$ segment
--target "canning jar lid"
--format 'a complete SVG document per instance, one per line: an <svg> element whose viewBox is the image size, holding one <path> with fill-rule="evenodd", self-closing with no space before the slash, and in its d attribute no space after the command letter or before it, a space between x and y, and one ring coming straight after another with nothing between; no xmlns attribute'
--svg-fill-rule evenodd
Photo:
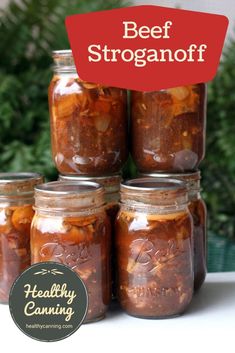
<svg viewBox="0 0 235 353"><path fill-rule="evenodd" d="M81 209L86 208L99 207L104 204L104 188L97 183L92 182L88 181L69 181L63 182L59 181L55 181L35 186L35 206L40 208L65 209Z"/></svg>
<svg viewBox="0 0 235 353"><path fill-rule="evenodd" d="M54 62L54 67L53 67L55 71L68 72L72 71L76 71L76 69L72 52L69 48L68 50L56 50L52 51L52 55Z"/></svg>
<svg viewBox="0 0 235 353"><path fill-rule="evenodd" d="M157 179L155 178L147 177L145 178L138 178L125 181L121 185L121 202L125 202L123 203L134 201L138 203L142 203L149 204L157 206L167 206L181 204L187 204L188 200L188 195L187 188L185 182L176 179L162 178Z"/></svg>
<svg viewBox="0 0 235 353"><path fill-rule="evenodd" d="M38 173L24 172L20 172L18 173L0 173L0 197L11 196L25 196L29 195L29 196L33 195L35 185L42 183L43 183L43 177L42 175Z"/></svg>
<svg viewBox="0 0 235 353"><path fill-rule="evenodd" d="M64 49L62 50L53 50L52 53L54 55L58 55L71 56L72 54L72 50L70 49Z"/></svg>
<svg viewBox="0 0 235 353"><path fill-rule="evenodd" d="M105 190L106 193L114 193L119 192L120 188L120 184L122 180L122 178L121 174L114 174L106 176L98 176L90 177L92 176L72 175L66 175L60 174L59 176L59 180L64 182L65 181L90 181L95 182L103 186Z"/></svg>
<svg viewBox="0 0 235 353"><path fill-rule="evenodd" d="M63 183L59 181L52 181L54 182L50 182L43 184L38 185L35 187L35 191L47 194L48 195L57 196L62 197L60 196L73 195L81 195L85 193L103 192L102 191L102 187L98 184L93 182L81 181L71 181Z"/></svg>
<svg viewBox="0 0 235 353"><path fill-rule="evenodd" d="M189 191L200 191L200 185L201 175L200 170L197 170L192 172L176 173L165 173L161 172L145 173L139 173L140 177L163 178L168 178L180 180L184 181Z"/></svg>
<svg viewBox="0 0 235 353"><path fill-rule="evenodd" d="M180 189L185 190L186 188L185 183L179 180L174 179L162 178L160 179L162 180L157 180L154 178L148 177L144 178L140 178L132 179L125 181L121 184L122 188L130 189L135 190L149 191L168 190L175 190Z"/></svg>

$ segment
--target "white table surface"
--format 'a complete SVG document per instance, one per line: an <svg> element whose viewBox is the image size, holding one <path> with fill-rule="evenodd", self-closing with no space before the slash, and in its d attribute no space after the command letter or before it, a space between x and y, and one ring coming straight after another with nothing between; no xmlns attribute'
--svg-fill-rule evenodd
<svg viewBox="0 0 235 353"><path fill-rule="evenodd" d="M112 308L105 319L99 322L80 326L78 331L65 340L50 343L33 340L22 333L15 325L10 315L8 306L0 304L0 352L9 351L14 352L51 353L61 353L68 349L68 353L89 353L93 351L105 353L121 352L130 353L164 352L199 353L235 353L235 272L227 272L225 273L211 273L207 275L206 281L200 292L196 294L188 310L183 316L171 319L159 320L146 320L133 318L123 313L116 307Z"/></svg>

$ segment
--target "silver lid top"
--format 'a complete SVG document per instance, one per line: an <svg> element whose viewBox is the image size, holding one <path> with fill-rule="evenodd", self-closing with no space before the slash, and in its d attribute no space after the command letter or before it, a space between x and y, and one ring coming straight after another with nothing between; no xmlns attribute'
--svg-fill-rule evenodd
<svg viewBox="0 0 235 353"><path fill-rule="evenodd" d="M59 174L59 180L63 182L72 181L90 181L98 183L104 187L105 191L106 194L118 193L120 189L120 184L122 180L122 176L119 174L115 174L107 176L97 176L92 177L76 175L63 175Z"/></svg>
<svg viewBox="0 0 235 353"><path fill-rule="evenodd" d="M17 173L0 173L0 197L11 196L19 196L30 195L34 193L34 189L35 185L43 183L43 177L42 175L38 173L24 172L21 172Z"/></svg>
<svg viewBox="0 0 235 353"><path fill-rule="evenodd" d="M86 181L70 181L66 182L55 181L42 184L38 185L35 187L35 191L45 194L54 196L54 197L58 196L69 195L81 195L85 193L88 194L86 193L102 192L103 190L102 186L97 183Z"/></svg>
<svg viewBox="0 0 235 353"><path fill-rule="evenodd" d="M60 72L65 73L76 72L76 69L72 52L71 50L56 50L52 52L52 56L54 61L54 65L53 68L55 72Z"/></svg>
<svg viewBox="0 0 235 353"><path fill-rule="evenodd" d="M146 177L161 178L169 178L182 180L188 182L186 181L193 180L200 180L201 178L201 174L199 170L197 170L193 172L175 173L166 173L162 172L144 173L143 173L138 174L142 177Z"/></svg>
<svg viewBox="0 0 235 353"><path fill-rule="evenodd" d="M70 49L67 49L63 50L53 50L52 53L53 57L54 55L58 55L71 56L72 54L72 50Z"/></svg>
<svg viewBox="0 0 235 353"><path fill-rule="evenodd" d="M72 181L78 181L83 180L88 181L95 180L100 181L101 184L103 182L101 181L112 180L120 180L121 178L121 174L117 174L102 176L92 176L74 175L66 175L60 174L59 176L59 180L62 180L67 181L65 180Z"/></svg>
<svg viewBox="0 0 235 353"><path fill-rule="evenodd" d="M30 180L39 181L42 179L42 175L38 173L24 172L17 172L15 173L0 173L0 184L7 183L24 183Z"/></svg>
<svg viewBox="0 0 235 353"><path fill-rule="evenodd" d="M138 191L138 190L145 191L167 191L182 190L186 191L186 186L184 182L179 180L165 178L157 179L149 177L147 178L140 178L128 180L122 183L121 184L121 189L126 189Z"/></svg>

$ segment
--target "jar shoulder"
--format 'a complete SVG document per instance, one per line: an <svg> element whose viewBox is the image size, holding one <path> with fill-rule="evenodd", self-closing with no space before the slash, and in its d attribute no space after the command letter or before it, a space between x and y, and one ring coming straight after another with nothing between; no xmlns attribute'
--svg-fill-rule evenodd
<svg viewBox="0 0 235 353"><path fill-rule="evenodd" d="M122 234L133 234L134 237L140 232L147 237L152 236L169 238L178 236L179 237L189 237L192 233L192 218L190 213L187 208L181 212L177 212L165 214L151 214L147 212L132 212L121 209L118 214L116 219L117 233Z"/></svg>

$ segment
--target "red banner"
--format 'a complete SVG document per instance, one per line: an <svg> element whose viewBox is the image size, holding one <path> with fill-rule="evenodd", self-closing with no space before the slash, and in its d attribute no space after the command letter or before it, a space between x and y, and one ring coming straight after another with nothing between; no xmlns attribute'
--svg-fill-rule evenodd
<svg viewBox="0 0 235 353"><path fill-rule="evenodd" d="M137 6L113 10L70 16L66 18L66 27L78 74L84 81L100 83L109 86L115 86L133 90L150 91L190 84L209 81L213 79L217 71L228 23L226 16L153 6Z"/></svg>

